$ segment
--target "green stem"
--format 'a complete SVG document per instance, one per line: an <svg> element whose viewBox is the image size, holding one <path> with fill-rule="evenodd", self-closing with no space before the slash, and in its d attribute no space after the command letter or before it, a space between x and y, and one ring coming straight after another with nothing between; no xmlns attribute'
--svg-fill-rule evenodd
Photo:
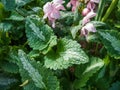
<svg viewBox="0 0 120 90"><path fill-rule="evenodd" d="M119 0L112 0L112 2L108 9L107 10L107 11L102 19L103 22L105 22L111 13L114 8L114 6L115 8Z"/></svg>
<svg viewBox="0 0 120 90"><path fill-rule="evenodd" d="M9 37L9 33L7 31L6 33L6 37Z"/></svg>
<svg viewBox="0 0 120 90"><path fill-rule="evenodd" d="M100 2L98 8L97 14L95 18L96 21L100 21L102 17L103 12L105 5L106 0L100 0Z"/></svg>
<svg viewBox="0 0 120 90"><path fill-rule="evenodd" d="M99 43L97 43L96 46L95 51L95 55L97 55Z"/></svg>
<svg viewBox="0 0 120 90"><path fill-rule="evenodd" d="M23 45L24 48L28 43L28 41L26 41Z"/></svg>
<svg viewBox="0 0 120 90"><path fill-rule="evenodd" d="M89 90L91 90L91 86L89 84L88 89Z"/></svg>

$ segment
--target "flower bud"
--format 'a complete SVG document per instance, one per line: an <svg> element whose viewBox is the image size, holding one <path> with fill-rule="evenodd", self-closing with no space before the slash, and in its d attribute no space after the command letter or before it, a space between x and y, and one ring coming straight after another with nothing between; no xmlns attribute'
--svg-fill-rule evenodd
<svg viewBox="0 0 120 90"><path fill-rule="evenodd" d="M82 12L82 15L85 16L91 11L87 8L84 8Z"/></svg>

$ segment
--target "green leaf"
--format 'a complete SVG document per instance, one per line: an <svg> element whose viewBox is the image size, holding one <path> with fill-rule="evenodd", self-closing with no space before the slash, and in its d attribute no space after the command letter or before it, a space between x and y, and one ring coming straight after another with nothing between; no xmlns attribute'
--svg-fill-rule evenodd
<svg viewBox="0 0 120 90"><path fill-rule="evenodd" d="M25 68L28 68L26 73L26 69L24 68L24 64L21 65L19 62L19 65L20 71L22 78L23 83L24 81L28 80L28 85L27 83L24 87L25 90L40 90L40 88L35 87L36 80L33 80L33 78L37 78L39 80L40 80L40 76L39 78L36 77L39 77L35 75L37 73L33 72L35 71L30 69L32 68L27 65L29 64L32 65L33 68L38 72L39 72L42 78L42 83L43 81L45 85L43 86L47 86L45 88L45 90L59 90L60 86L59 87L59 83L56 76L53 75L52 71L49 70L42 66L40 62L36 62L35 60L30 60L29 58L29 62L26 62L26 66L28 67ZM18 56L23 58L27 56L26 55L24 56L23 56L21 54ZM24 54L24 52L19 51L19 54L20 52ZM24 62L28 59L26 58L26 60L24 58ZM33 75L31 75L32 73ZM32 81L31 79L32 77ZM28 70L29 69L29 72ZM40 81L39 82L40 84Z"/></svg>
<svg viewBox="0 0 120 90"><path fill-rule="evenodd" d="M79 11L79 8L77 7L74 13L74 23L79 23L79 20L82 19L82 16Z"/></svg>
<svg viewBox="0 0 120 90"><path fill-rule="evenodd" d="M48 25L46 25L42 19L37 16L33 15L29 16L28 16L26 20L26 33L28 40L28 42L30 46L31 47L35 50L42 50L48 47L49 49L49 46L52 47L57 43L56 41L57 37L56 39L56 35L55 37L52 30ZM55 44L50 44L52 43L54 42L52 41L56 42Z"/></svg>
<svg viewBox="0 0 120 90"><path fill-rule="evenodd" d="M79 22L79 25L75 26L73 26L70 28L73 39L75 39L76 35L78 32L82 27L81 22Z"/></svg>
<svg viewBox="0 0 120 90"><path fill-rule="evenodd" d="M72 12L62 12L61 10L60 14L61 12L61 18L60 16L61 24L66 25L72 25L72 24L74 20L74 13Z"/></svg>
<svg viewBox="0 0 120 90"><path fill-rule="evenodd" d="M60 90L60 85L59 81L58 81L56 76L54 76L53 72L51 70L47 69L40 64L40 62L37 62L37 64L33 63L35 64L31 63L35 66L36 66L36 67L39 71L39 73L40 71L43 78L43 80L46 86L46 90Z"/></svg>
<svg viewBox="0 0 120 90"><path fill-rule="evenodd" d="M40 53L38 50L33 50L29 52L28 56L31 58L39 57Z"/></svg>
<svg viewBox="0 0 120 90"><path fill-rule="evenodd" d="M0 64L0 65L3 70L10 73L18 73L19 71L19 69L17 65L13 63L9 62L5 62L5 61Z"/></svg>
<svg viewBox="0 0 120 90"><path fill-rule="evenodd" d="M91 58L89 63L85 65L84 64L82 68L81 65L79 69L77 69L76 74L76 76L80 79L76 79L75 82L75 88L80 89L78 88L84 87L91 76L99 70L101 69L99 68L102 68L104 64L104 61L98 58L94 57ZM82 70L84 72L81 72L81 68ZM84 68L83 69L83 67L84 67Z"/></svg>
<svg viewBox="0 0 120 90"><path fill-rule="evenodd" d="M33 67L29 62L29 60L26 55L22 50L19 50L18 55L20 59L21 64L22 62L23 68L27 71L25 72L29 73L29 75L32 79L37 87L40 88L45 88L45 85L43 81L42 82L42 77L38 71L38 70Z"/></svg>
<svg viewBox="0 0 120 90"><path fill-rule="evenodd" d="M15 9L16 7L16 5L15 0L1 0L1 1L3 4L6 10L11 11Z"/></svg>
<svg viewBox="0 0 120 90"><path fill-rule="evenodd" d="M57 44L57 42L56 38L57 40L56 36L52 36L49 42L51 42L47 45L49 46L43 50L42 53L45 54L51 50L51 48Z"/></svg>
<svg viewBox="0 0 120 90"><path fill-rule="evenodd" d="M28 73L27 74L23 67L19 64L19 70L21 78L22 78L22 82L25 82L27 79L28 81L29 82L24 85L23 86L24 90L40 90L40 88L36 87L36 86L33 80L31 80L31 78Z"/></svg>
<svg viewBox="0 0 120 90"><path fill-rule="evenodd" d="M98 32L100 36L100 38L105 47L110 55L115 58L118 59L120 59L120 33L114 30L108 30L104 31L100 31Z"/></svg>
<svg viewBox="0 0 120 90"><path fill-rule="evenodd" d="M18 80L17 79L5 76L4 74L0 74L0 90L7 90L12 86L10 85L18 82Z"/></svg>
<svg viewBox="0 0 120 90"><path fill-rule="evenodd" d="M120 90L120 82L118 81L114 83L113 82L112 87L111 86L109 90Z"/></svg>
<svg viewBox="0 0 120 90"><path fill-rule="evenodd" d="M23 21L24 19L24 17L17 12L16 11L12 11L11 16L7 19L18 21Z"/></svg>
<svg viewBox="0 0 120 90"><path fill-rule="evenodd" d="M96 30L101 29L108 29L109 28L107 24L103 22L99 21L92 21L90 22L94 24L93 25L98 29Z"/></svg>
<svg viewBox="0 0 120 90"><path fill-rule="evenodd" d="M23 6L27 4L28 3L32 2L34 0L16 0L16 4L19 8L19 6Z"/></svg>
<svg viewBox="0 0 120 90"><path fill-rule="evenodd" d="M2 2L4 6L7 11L11 11L15 9L17 8L15 7L20 7L25 5L33 1L34 0L1 0L1 2Z"/></svg>
<svg viewBox="0 0 120 90"><path fill-rule="evenodd" d="M117 8L118 7L120 10L120 0L118 2Z"/></svg>
<svg viewBox="0 0 120 90"><path fill-rule="evenodd" d="M0 22L0 30L5 32L9 31L12 27L13 25L10 23L6 22L2 22L1 24Z"/></svg>
<svg viewBox="0 0 120 90"><path fill-rule="evenodd" d="M45 57L44 60L45 58L45 67L56 70L59 69L65 69L73 65L74 64L82 64L87 63L89 59L88 58L88 57L82 49L81 49L79 44L75 41L70 40L63 38L65 39L61 39L58 41L58 45L51 50Z"/></svg>
<svg viewBox="0 0 120 90"><path fill-rule="evenodd" d="M5 12L3 4L0 2L0 22L4 19L5 15L4 14Z"/></svg>
<svg viewBox="0 0 120 90"><path fill-rule="evenodd" d="M92 80L93 78L95 82L94 83L95 87L99 90L108 90L110 85L109 86L109 82L107 78L106 77L98 79L99 80L95 80L93 76ZM91 83L91 82L92 81L88 82Z"/></svg>
<svg viewBox="0 0 120 90"><path fill-rule="evenodd" d="M22 83L21 84L27 80L28 80L28 83L24 84L23 86L24 90L38 90L41 88L36 87L36 86L34 82L29 75L28 71L27 73L26 71L23 67L22 63L20 63L20 59L19 59L17 51L18 51L19 47L16 48L16 47L13 48L12 46L10 53L9 51L9 55L6 59L11 62L17 64L19 67L19 71L22 81Z"/></svg>

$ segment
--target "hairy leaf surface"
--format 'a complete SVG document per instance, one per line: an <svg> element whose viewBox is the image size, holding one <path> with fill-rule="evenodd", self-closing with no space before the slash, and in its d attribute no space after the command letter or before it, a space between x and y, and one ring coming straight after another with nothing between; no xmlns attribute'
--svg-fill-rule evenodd
<svg viewBox="0 0 120 90"><path fill-rule="evenodd" d="M111 56L117 58L115 59L120 59L120 33L114 30L107 30L105 31L100 31L98 32L100 36L100 38L101 40L108 52Z"/></svg>
<svg viewBox="0 0 120 90"><path fill-rule="evenodd" d="M57 69L65 69L69 67L74 64L83 64L87 62L88 62L88 57L82 49L81 49L79 44L75 41L69 40L64 38L64 39L59 40L58 43L57 48L56 46L54 50L52 49L47 55L46 57L45 55L45 66L48 68L56 70Z"/></svg>
<svg viewBox="0 0 120 90"><path fill-rule="evenodd" d="M28 40L28 42L30 46L31 47L35 50L42 50L46 48L48 47L46 46L49 46L49 43L51 48L53 46L57 43L51 44L54 40L56 43L56 36L53 35L53 31L52 30L49 26L45 24L43 20L37 16L33 15L29 16L28 16L26 20L26 33Z"/></svg>
<svg viewBox="0 0 120 90"><path fill-rule="evenodd" d="M77 69L76 74L76 76L80 79L76 79L75 82L75 86L76 88L80 88L86 85L87 82L91 76L95 73L102 67L103 67L104 63L105 62L100 59L95 57L92 57L90 60L90 62L82 67L80 67ZM82 68L82 72L83 71L82 73L80 69Z"/></svg>
<svg viewBox="0 0 120 90"><path fill-rule="evenodd" d="M29 60L26 56L24 52L21 50L19 50L18 54L21 62L23 66L23 67L29 74L29 75L32 79L37 87L41 88L45 88L45 85L43 81L42 82L42 77L38 71L38 70L33 67L29 62Z"/></svg>

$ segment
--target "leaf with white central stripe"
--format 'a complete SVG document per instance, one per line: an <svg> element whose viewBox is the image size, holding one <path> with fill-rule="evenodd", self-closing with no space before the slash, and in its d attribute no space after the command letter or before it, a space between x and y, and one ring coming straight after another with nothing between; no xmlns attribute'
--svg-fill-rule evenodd
<svg viewBox="0 0 120 90"><path fill-rule="evenodd" d="M58 42L58 45L49 52L45 57L45 66L48 68L56 70L59 69L65 69L73 65L74 64L83 64L88 62L89 61L88 57L82 49L81 50L80 43L79 45L76 41L70 40L63 38L64 39L60 39Z"/></svg>

